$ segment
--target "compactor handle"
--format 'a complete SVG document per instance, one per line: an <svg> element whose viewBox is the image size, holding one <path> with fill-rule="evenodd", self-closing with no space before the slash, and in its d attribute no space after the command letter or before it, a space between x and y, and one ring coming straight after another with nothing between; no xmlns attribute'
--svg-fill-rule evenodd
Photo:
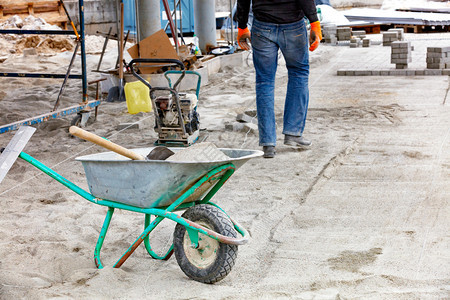
<svg viewBox="0 0 450 300"><path fill-rule="evenodd" d="M151 85L143 78L138 74L137 73L134 67L135 64L142 63L158 63L162 65L162 66L167 65L177 65L181 68L182 72L182 74L175 84L173 89L175 89L184 77L185 75L185 67L183 63L179 60L175 59L160 59L140 58L136 58L138 59L133 59L129 64L131 70L134 76L140 80L142 82L150 89L152 89Z"/></svg>

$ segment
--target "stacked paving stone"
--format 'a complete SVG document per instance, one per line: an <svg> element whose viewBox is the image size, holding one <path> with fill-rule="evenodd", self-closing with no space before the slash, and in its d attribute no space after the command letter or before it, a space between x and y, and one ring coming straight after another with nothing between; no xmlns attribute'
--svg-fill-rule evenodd
<svg viewBox="0 0 450 300"><path fill-rule="evenodd" d="M396 64L396 69L406 69L408 65L408 63L412 61L411 50L411 46L410 42L406 41L393 41L391 44L391 63Z"/></svg>
<svg viewBox="0 0 450 300"><path fill-rule="evenodd" d="M427 50L427 56L426 60L428 69L449 69L450 67L450 47L428 47Z"/></svg>
<svg viewBox="0 0 450 300"><path fill-rule="evenodd" d="M387 32L397 32L398 34L398 39L399 41L403 41L404 39L404 29L402 28L392 28L387 30L389 31Z"/></svg>
<svg viewBox="0 0 450 300"><path fill-rule="evenodd" d="M360 38L353 36L352 36L350 40L350 48L357 48L359 46Z"/></svg>
<svg viewBox="0 0 450 300"><path fill-rule="evenodd" d="M364 30L352 30L352 36L358 37L358 38L362 39L366 37L366 31Z"/></svg>
<svg viewBox="0 0 450 300"><path fill-rule="evenodd" d="M330 43L335 44L337 41L337 35L336 37L337 31L337 26L333 24L328 24L330 25L324 25L322 29L323 35L325 42L326 43Z"/></svg>
<svg viewBox="0 0 450 300"><path fill-rule="evenodd" d="M383 33L383 46L391 46L392 42L397 41L403 41L404 39L404 30L399 28L400 29L390 29L386 32Z"/></svg>
<svg viewBox="0 0 450 300"><path fill-rule="evenodd" d="M351 28L349 27L339 27L341 28L337 28L337 40L340 41L346 41L350 40L352 34L351 33Z"/></svg>
<svg viewBox="0 0 450 300"><path fill-rule="evenodd" d="M370 47L370 39L368 38L363 38L362 43L362 47Z"/></svg>

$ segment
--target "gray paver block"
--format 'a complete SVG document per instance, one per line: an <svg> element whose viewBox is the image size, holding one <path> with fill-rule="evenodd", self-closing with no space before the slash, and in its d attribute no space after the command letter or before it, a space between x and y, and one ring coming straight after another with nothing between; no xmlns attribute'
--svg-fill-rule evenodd
<svg viewBox="0 0 450 300"><path fill-rule="evenodd" d="M443 73L441 69L436 69L434 70L430 69L426 69L425 71L425 75L442 75Z"/></svg>
<svg viewBox="0 0 450 300"><path fill-rule="evenodd" d="M225 130L230 131L234 131L236 132L243 131L245 127L245 123L235 122L231 122L233 123L226 123L225 126Z"/></svg>
<svg viewBox="0 0 450 300"><path fill-rule="evenodd" d="M358 44L356 43L350 43L349 46L350 44L350 48L357 48L358 46Z"/></svg>
<svg viewBox="0 0 450 300"><path fill-rule="evenodd" d="M396 69L405 69L409 66L407 64L396 64Z"/></svg>
<svg viewBox="0 0 450 300"><path fill-rule="evenodd" d="M346 74L347 70L338 70L337 72L337 76L346 76Z"/></svg>
<svg viewBox="0 0 450 300"><path fill-rule="evenodd" d="M406 76L406 71L408 70L390 70L389 73L389 75L394 76Z"/></svg>
<svg viewBox="0 0 450 300"><path fill-rule="evenodd" d="M381 71L379 70L372 70L371 73L372 76L380 76L381 75Z"/></svg>
<svg viewBox="0 0 450 300"><path fill-rule="evenodd" d="M450 52L450 46L448 47L429 47L427 48L427 52L431 52L440 53Z"/></svg>
<svg viewBox="0 0 450 300"><path fill-rule="evenodd" d="M246 114L242 113L240 114L238 114L236 118L236 121L243 123L252 123L257 124L258 122L256 117L252 117Z"/></svg>
<svg viewBox="0 0 450 300"><path fill-rule="evenodd" d="M409 76L415 76L415 70L406 70L406 75Z"/></svg>
<svg viewBox="0 0 450 300"><path fill-rule="evenodd" d="M448 56L447 53L443 53L431 52L427 52L427 58L444 58Z"/></svg>
<svg viewBox="0 0 450 300"><path fill-rule="evenodd" d="M346 72L346 76L355 76L355 71L351 70L347 70Z"/></svg>
<svg viewBox="0 0 450 300"><path fill-rule="evenodd" d="M436 63L449 63L450 61L450 57L446 57L444 58L428 58L427 57L426 62L431 64Z"/></svg>
<svg viewBox="0 0 450 300"><path fill-rule="evenodd" d="M355 76L369 76L373 75L371 73L371 71L367 70L355 70L354 73Z"/></svg>
<svg viewBox="0 0 450 300"><path fill-rule="evenodd" d="M390 75L389 72L391 71L387 70L380 70L380 75L383 76L389 76Z"/></svg>
<svg viewBox="0 0 450 300"><path fill-rule="evenodd" d="M391 63L394 64L408 64L406 63L411 62L406 58L391 58Z"/></svg>
<svg viewBox="0 0 450 300"><path fill-rule="evenodd" d="M448 68L442 70L442 75L450 76L450 69L446 69Z"/></svg>
<svg viewBox="0 0 450 300"><path fill-rule="evenodd" d="M443 63L427 63L427 68L430 69L443 69L445 68L445 64Z"/></svg>
<svg viewBox="0 0 450 300"><path fill-rule="evenodd" d="M244 125L244 131L247 132L257 132L258 130L258 126L257 124L249 123L243 123Z"/></svg>
<svg viewBox="0 0 450 300"><path fill-rule="evenodd" d="M415 75L417 76L421 76L425 75L425 70L423 69L419 70L415 70Z"/></svg>
<svg viewBox="0 0 450 300"><path fill-rule="evenodd" d="M392 47L395 48L409 48L411 47L411 43L408 41L396 41L392 42Z"/></svg>

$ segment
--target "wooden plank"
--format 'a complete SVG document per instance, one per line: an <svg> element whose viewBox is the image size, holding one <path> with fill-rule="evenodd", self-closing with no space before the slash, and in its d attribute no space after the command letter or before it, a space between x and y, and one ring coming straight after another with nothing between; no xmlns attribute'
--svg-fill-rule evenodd
<svg viewBox="0 0 450 300"><path fill-rule="evenodd" d="M57 25L65 29L67 29L68 18L67 17L62 6L59 1L39 0L18 1L0 0L0 22L7 19L14 15L17 15L22 18L25 18L30 15L44 19L48 23L53 25Z"/></svg>
<svg viewBox="0 0 450 300"><path fill-rule="evenodd" d="M14 136L6 147L3 152L0 156L0 184L24 148L36 129L32 127L26 126L22 126Z"/></svg>

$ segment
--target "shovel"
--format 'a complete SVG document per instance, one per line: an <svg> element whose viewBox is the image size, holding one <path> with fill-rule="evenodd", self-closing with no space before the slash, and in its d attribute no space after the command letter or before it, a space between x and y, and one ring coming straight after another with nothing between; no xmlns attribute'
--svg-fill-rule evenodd
<svg viewBox="0 0 450 300"><path fill-rule="evenodd" d="M124 35L123 37L124 29L124 8L123 1L121 1L120 6L120 39L119 37L120 42L119 49L119 86L112 87L108 92L107 102L122 101L126 101L125 97L123 79L123 51Z"/></svg>
<svg viewBox="0 0 450 300"><path fill-rule="evenodd" d="M146 157L133 151L123 147L108 140L99 136L84 130L76 126L71 126L69 129L70 134L91 142L112 151L129 158L133 160L164 160L175 153L166 147L160 146L154 148Z"/></svg>

